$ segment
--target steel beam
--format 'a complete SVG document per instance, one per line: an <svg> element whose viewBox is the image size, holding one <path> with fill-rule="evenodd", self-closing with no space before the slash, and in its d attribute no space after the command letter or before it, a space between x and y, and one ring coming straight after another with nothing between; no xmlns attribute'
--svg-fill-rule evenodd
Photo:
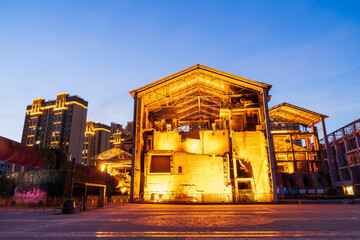
<svg viewBox="0 0 360 240"><path fill-rule="evenodd" d="M322 128L323 132L325 145L327 154L329 167L330 175L332 186L333 189L336 189L335 182L333 174L331 159L330 151L329 146L328 139L327 135L326 130L324 119L324 117L321 117Z"/></svg>
<svg viewBox="0 0 360 240"><path fill-rule="evenodd" d="M263 87L263 98L265 114L266 128L266 132L268 144L268 152L270 159L271 173L272 179L273 191L274 203L278 203L277 189L276 178L276 171L275 166L276 166L275 162L274 147L272 138L271 134L270 123L269 113L268 106L268 100L267 89Z"/></svg>
<svg viewBox="0 0 360 240"><path fill-rule="evenodd" d="M130 197L130 202L133 203L134 201L134 189L135 171L135 164L136 144L136 140L137 118L137 108L138 94L136 91L134 98L134 105L133 124L133 133L132 152L132 159L131 178Z"/></svg>

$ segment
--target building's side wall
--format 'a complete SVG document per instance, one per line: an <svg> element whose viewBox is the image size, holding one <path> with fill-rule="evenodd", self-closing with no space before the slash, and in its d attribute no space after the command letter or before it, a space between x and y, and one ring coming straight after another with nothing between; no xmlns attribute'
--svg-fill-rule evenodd
<svg viewBox="0 0 360 240"><path fill-rule="evenodd" d="M182 139L180 133L175 131L162 132L154 131L154 150L168 150L184 152L197 154L218 155L222 155L230 151L229 140L229 135L228 131L224 130L215 131L208 130L204 131L199 131L199 139L190 138Z"/></svg>
<svg viewBox="0 0 360 240"><path fill-rule="evenodd" d="M254 181L255 187L255 191L256 201L265 202L269 202L273 201L273 195L271 187L271 180L270 178L271 172L267 150L267 145L264 133L260 131L253 131L249 132L232 132L232 143L233 151L236 155L238 159L242 161L248 165L248 169L251 169Z"/></svg>
<svg viewBox="0 0 360 240"><path fill-rule="evenodd" d="M240 176L235 176L234 183L235 190L234 193L238 195L242 194L240 187L238 183L242 182L246 179L253 184L251 191L251 196L250 201L269 202L273 201L273 195L270 176L271 172L267 149L267 144L264 133L261 131L231 132L231 139L228 131L223 130L217 131L206 130L208 131L199 131L199 135L200 139L187 138L182 140L179 132L172 131L164 132L154 132L154 152L159 151L175 151L172 155L172 170L171 174L157 174L149 173L148 167L145 172L145 190L148 200L151 199L150 193L163 188L171 192L179 192L179 184L187 184L195 187L201 192L206 195L213 194L217 195L218 200L214 198L212 201L223 201L231 190L231 186L224 179L228 178L229 171L224 171L224 158L231 151L230 146L230 138L232 142L233 154L233 169L239 168L235 161L241 161L245 166L251 172L248 177ZM180 175L176 175L176 171L181 164L184 172ZM149 167L151 157L147 156L145 166ZM234 201L240 201L238 197Z"/></svg>
<svg viewBox="0 0 360 240"><path fill-rule="evenodd" d="M72 125L70 136L69 147L69 151L72 155L73 158L76 158L76 162L81 164L82 158L82 153L84 140L84 136L86 124L87 109L84 108L75 104L73 104L73 108L72 121L71 125Z"/></svg>
<svg viewBox="0 0 360 240"><path fill-rule="evenodd" d="M336 187L342 190L347 194L355 194L356 196L360 196L360 119L359 119L345 126L328 135L329 142L330 152L332 160L335 178ZM325 150L324 146L323 148L324 152ZM325 160L327 161L327 157Z"/></svg>
<svg viewBox="0 0 360 240"><path fill-rule="evenodd" d="M96 155L101 153L109 149L110 149L110 141L109 143L111 133L107 131L104 131L100 130L101 132L101 136L102 134L101 140L99 140L100 144L100 150Z"/></svg>

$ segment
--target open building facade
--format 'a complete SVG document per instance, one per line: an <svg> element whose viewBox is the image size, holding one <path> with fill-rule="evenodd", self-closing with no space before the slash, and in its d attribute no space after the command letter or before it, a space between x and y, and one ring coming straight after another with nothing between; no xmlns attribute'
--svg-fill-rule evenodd
<svg viewBox="0 0 360 240"><path fill-rule="evenodd" d="M306 194L324 194L330 188L335 188L333 177L329 172L326 155L327 151L322 155L319 139L319 134L322 136L326 135L326 129L324 121L327 116L296 106L287 103L283 103L269 109L269 113L271 121L271 132L276 165L276 177L277 183L276 190L281 198L285 198L302 197Z"/></svg>
<svg viewBox="0 0 360 240"><path fill-rule="evenodd" d="M333 132L329 134L327 138L329 145L331 164L330 166L332 167L336 186L339 189L343 188L344 193L352 195L360 196L360 162L359 158L360 150L360 119L357 120L344 126ZM326 164L328 161L328 157L326 153L325 143L325 139L321 139L320 144L322 147L322 153L324 157ZM329 164L325 166L329 169Z"/></svg>
<svg viewBox="0 0 360 240"><path fill-rule="evenodd" d="M134 100L134 128L131 197L133 201L162 202L276 202L278 195L282 197L288 193L324 193L329 185L320 173L324 170L319 148L318 132L315 126L319 122L323 123L326 116L288 104L283 104L268 110L268 104L271 85L251 80L200 65L196 65L182 71L130 92Z"/></svg>

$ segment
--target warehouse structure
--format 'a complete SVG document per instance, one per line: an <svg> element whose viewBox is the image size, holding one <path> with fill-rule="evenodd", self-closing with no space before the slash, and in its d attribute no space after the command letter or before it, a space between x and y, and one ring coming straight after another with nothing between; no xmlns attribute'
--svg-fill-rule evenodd
<svg viewBox="0 0 360 240"><path fill-rule="evenodd" d="M328 188L335 188L333 177L330 173L326 156L328 147L324 147L327 143L323 144L325 151L325 155L321 153L321 147L319 141L319 132L322 136L326 135L326 129L324 121L327 116L287 103L283 103L269 109L269 113L271 121L271 132L274 144L274 150L277 174L277 190L279 193L279 197L302 197L306 194L324 194ZM321 123L320 129L317 127Z"/></svg>
<svg viewBox="0 0 360 240"><path fill-rule="evenodd" d="M273 184L275 174L272 147L268 109L269 92L271 85L251 80L200 65L196 65L187 69L155 82L130 92L134 100L134 124L132 188L131 195L132 200L138 200L160 202L165 201L192 202L235 202L250 201L271 202L276 200Z"/></svg>

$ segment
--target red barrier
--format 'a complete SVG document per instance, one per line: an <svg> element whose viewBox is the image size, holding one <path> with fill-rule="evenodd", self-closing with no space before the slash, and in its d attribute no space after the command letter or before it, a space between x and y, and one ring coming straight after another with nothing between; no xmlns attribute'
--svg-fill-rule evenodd
<svg viewBox="0 0 360 240"><path fill-rule="evenodd" d="M6 138L0 136L0 160L3 161L21 165L27 167L35 168L39 168L43 166L44 164L42 160L41 153L40 151L32 147L29 147L25 145Z"/></svg>

